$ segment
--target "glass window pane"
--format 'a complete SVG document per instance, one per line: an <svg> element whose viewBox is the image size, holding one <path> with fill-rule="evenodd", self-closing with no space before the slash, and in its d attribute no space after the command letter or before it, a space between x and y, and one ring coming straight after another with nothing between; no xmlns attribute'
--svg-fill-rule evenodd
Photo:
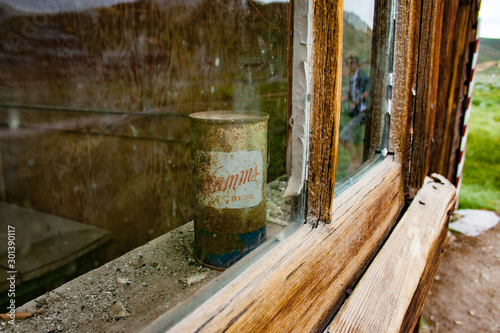
<svg viewBox="0 0 500 333"><path fill-rule="evenodd" d="M374 92L377 88L375 84L384 85L373 79L378 71L384 70L389 60L387 55L380 60L377 56L377 46L380 50L386 43L382 42L374 45L373 41L382 37L374 35L374 27L375 19L374 12L375 0L344 1L343 65L342 78L342 100L340 124L340 142L339 146L336 183L340 184L358 171L362 169L366 161L370 160L374 153L372 146L376 145L379 150L381 133L382 125L377 127L374 120L379 119L381 107L374 107L374 103L383 103L381 100L374 101Z"/></svg>
<svg viewBox="0 0 500 333"><path fill-rule="evenodd" d="M53 267L70 264L73 260L65 259L56 265L52 262L76 252L79 258L89 255L86 265L56 280L62 282L110 260L172 230L181 230L183 244L194 248L193 205L196 184L192 180L192 159L210 156L205 146L203 155L192 154L189 114L205 111L227 110L240 115L244 111L263 112L269 115L259 168L253 175L267 170L264 195L254 200L264 202L260 217L270 239L288 225L292 214L290 200L282 197L286 186L287 72L289 3L285 1L222 0L218 1L145 0L135 1L104 0L98 1L30 1L0 0L0 212L2 233L6 232L8 223L18 226L18 238L26 251L22 264L35 271L41 268L39 260L44 244L52 244L47 260ZM217 152L221 165L233 165L220 154L228 145L239 146L222 135L212 147ZM226 198L246 201L250 194L244 193ZM182 247L177 247L181 257L186 256ZM223 230L225 234L238 234L242 232ZM41 271L33 279L51 272ZM54 288L53 283L37 290ZM249 206L257 206L251 197ZM19 280L24 273L19 267ZM191 256L185 264L196 260ZM251 135L245 142L254 142ZM199 138L205 144L208 138ZM25 299L36 296L30 293Z"/></svg>

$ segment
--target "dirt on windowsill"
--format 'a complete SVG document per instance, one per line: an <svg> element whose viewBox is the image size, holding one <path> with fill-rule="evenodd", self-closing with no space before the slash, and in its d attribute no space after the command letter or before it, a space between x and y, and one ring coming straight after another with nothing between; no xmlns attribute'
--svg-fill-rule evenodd
<svg viewBox="0 0 500 333"><path fill-rule="evenodd" d="M187 300L193 300L196 296L204 293L203 288L208 289L216 285L223 272L202 266L196 259L193 252L194 244L194 225L191 221L119 257L114 260L24 304L16 304L16 312L32 314L29 318L16 319L11 325L8 319L0 319L0 332L75 332L138 332L158 317L177 306L183 307ZM267 238L271 240L288 225L291 203L282 196L287 183L280 178L268 184L266 193L267 205ZM231 267L228 272L237 267Z"/></svg>

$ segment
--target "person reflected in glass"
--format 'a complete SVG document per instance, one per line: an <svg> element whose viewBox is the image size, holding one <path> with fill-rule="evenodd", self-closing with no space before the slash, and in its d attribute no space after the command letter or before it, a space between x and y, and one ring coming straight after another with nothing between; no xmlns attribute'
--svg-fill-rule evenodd
<svg viewBox="0 0 500 333"><path fill-rule="evenodd" d="M348 103L348 114L351 119L342 130L340 134L340 141L351 156L351 161L348 169L348 173L352 172L362 164L363 150L362 139L362 131L366 116L367 109L366 102L368 96L369 82L369 78L361 68L359 59L354 51L347 52L346 65L350 79L349 80L349 89L347 95L342 97L342 101Z"/></svg>

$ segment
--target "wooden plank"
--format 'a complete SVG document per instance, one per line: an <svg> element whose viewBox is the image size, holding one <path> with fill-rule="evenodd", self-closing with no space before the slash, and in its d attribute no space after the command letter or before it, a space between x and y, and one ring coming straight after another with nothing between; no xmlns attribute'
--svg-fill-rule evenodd
<svg viewBox="0 0 500 333"><path fill-rule="evenodd" d="M425 183L387 241L377 255L347 301L343 306L329 327L329 332L411 332L418 320L424 301L438 265L440 255L444 247L447 230L448 213L453 209L456 198L456 192L454 187L444 176L434 175L425 179Z"/></svg>
<svg viewBox="0 0 500 333"><path fill-rule="evenodd" d="M415 332L418 326L419 317L422 312L428 293L433 282L444 254L444 250L447 243L448 229L446 223L446 227L441 229L441 231L432 245L430 251L430 255L428 258L424 272L420 278L419 284L416 289L409 307L407 309L400 332ZM453 211L454 204L451 209Z"/></svg>
<svg viewBox="0 0 500 333"><path fill-rule="evenodd" d="M317 331L324 328L345 299L347 290L353 287L385 238L400 210L404 199L400 190L402 182L400 171L401 166L390 158L373 167L359 182L365 185L355 189L351 188L336 197L341 201L334 207L339 208L348 205L348 209L338 213L339 224L321 224L315 229L310 224L304 225L253 265L247 268L235 279L206 302L171 328L170 332L219 332L223 331L242 332L304 332ZM163 324L164 318L160 318L144 331L150 332L168 329ZM353 198L346 202L345 197Z"/></svg>
<svg viewBox="0 0 500 333"><path fill-rule="evenodd" d="M466 93L463 89L465 79L464 74L468 75L467 63L471 61L470 56L467 56L467 50L474 39L471 34L477 26L478 3L474 1L470 2L447 1L445 8L442 38L439 80L439 87L440 95L438 95L436 121L434 136L434 143L431 155L431 171L446 175L450 181L454 182L456 167L454 163L458 149L463 113L465 109L466 100Z"/></svg>
<svg viewBox="0 0 500 333"><path fill-rule="evenodd" d="M468 13L468 7L460 6L457 12L457 18L455 23L456 27L454 36L453 47L454 51L453 64L451 70L453 74L451 78L451 85L449 93L447 96L446 112L448 121L446 125L443 141L444 148L441 152L440 160L443 161L443 174L449 176L449 169L451 164L453 142L455 135L455 129L457 121L457 105L459 98L461 82L461 69L463 65L464 57L464 51L465 45L464 41L465 37Z"/></svg>
<svg viewBox="0 0 500 333"><path fill-rule="evenodd" d="M459 132L460 128L460 114L458 114L458 105L460 101L460 96L463 95L462 89L463 77L462 77L465 59L465 52L467 45L467 38L470 28L469 23L470 9L470 5L463 5L461 4L457 11L455 23L455 32L453 36L453 52L452 65L450 69L452 75L450 79L450 88L447 95L446 108L446 120L442 142L443 148L439 157L437 157L441 162L439 169L449 180L453 182L455 176L454 161L454 156L459 147L456 138L461 136Z"/></svg>
<svg viewBox="0 0 500 333"><path fill-rule="evenodd" d="M395 76L393 90L393 100L391 113L390 136L390 150L395 152L396 159L402 160L402 172L405 178L404 189L405 194L409 192L408 185L409 172L410 148L412 133L411 129L415 103L416 87L417 58L419 41L419 29L421 5L419 1L413 0L406 1L398 1L396 12L396 21L394 53L394 70Z"/></svg>
<svg viewBox="0 0 500 333"><path fill-rule="evenodd" d="M457 78L456 94L456 98L454 106L456 110L454 120L455 120L452 135L450 132L450 142L451 140L450 154L447 178L455 184L457 183L456 177L460 151L460 144L462 139L463 123L467 105L469 82L468 83L471 66L472 54L470 50L471 43L475 41L475 34L473 34L477 24L478 8L478 4L475 0L466 2L468 15L464 23L461 47L463 51L461 66L457 69L459 74Z"/></svg>
<svg viewBox="0 0 500 333"><path fill-rule="evenodd" d="M446 0L443 14L442 35L440 48L439 77L438 89L440 93L438 94L436 102L436 108L435 123L433 139L433 143L431 147L431 161L430 168L431 172L442 174L447 174L447 163L449 162L442 158L445 151L448 149L445 144L445 136L447 132L448 124L451 120L449 112L452 112L447 106L449 95L452 88L452 78L454 74L453 68L454 58L456 56L454 48L454 42L456 26L457 13L459 5L458 1L454 0Z"/></svg>
<svg viewBox="0 0 500 333"><path fill-rule="evenodd" d="M320 220L327 223L331 222L331 204L334 190L337 159L339 127L341 100L343 13L343 1L323 1L315 0L313 4L313 40L314 38L312 61L313 74L312 83L311 120L309 154L308 209L308 213L312 219Z"/></svg>
<svg viewBox="0 0 500 333"><path fill-rule="evenodd" d="M380 186L383 186L384 181L384 175L383 171L379 169L380 165L374 166L378 171L373 171L376 176L370 181L358 181L350 186L349 190L335 198L332 207L333 212L332 219L333 220L332 227L337 228L347 221L351 221L357 218L361 213L361 216L365 216L366 212L358 210L358 206L354 206L350 203L357 201L366 201L365 204L369 206L372 205L376 205L377 196L373 195L369 192L362 197L359 196L366 191L380 191ZM380 163L384 165L393 163L393 158L389 156L388 160ZM398 190L402 193L402 185L400 182ZM397 182L394 186L398 186Z"/></svg>
<svg viewBox="0 0 500 333"><path fill-rule="evenodd" d="M411 197L421 187L429 170L430 160L430 149L434 128L435 110L437 94L437 81L439 69L439 57L441 34L442 14L444 1L429 1L422 2L421 15L420 34L418 51L417 78L415 91L416 95L414 109L411 122L411 131L413 135L411 144L409 189Z"/></svg>

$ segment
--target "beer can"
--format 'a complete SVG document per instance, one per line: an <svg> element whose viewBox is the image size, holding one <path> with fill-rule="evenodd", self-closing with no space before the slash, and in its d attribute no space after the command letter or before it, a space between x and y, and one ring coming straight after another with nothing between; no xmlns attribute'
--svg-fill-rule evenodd
<svg viewBox="0 0 500 333"><path fill-rule="evenodd" d="M267 176L267 123L269 115L260 112L238 111L208 111L194 113L189 116L191 128L191 149L194 197L195 255L200 262L208 266L227 268L265 240L266 236L266 195L265 191Z"/></svg>

